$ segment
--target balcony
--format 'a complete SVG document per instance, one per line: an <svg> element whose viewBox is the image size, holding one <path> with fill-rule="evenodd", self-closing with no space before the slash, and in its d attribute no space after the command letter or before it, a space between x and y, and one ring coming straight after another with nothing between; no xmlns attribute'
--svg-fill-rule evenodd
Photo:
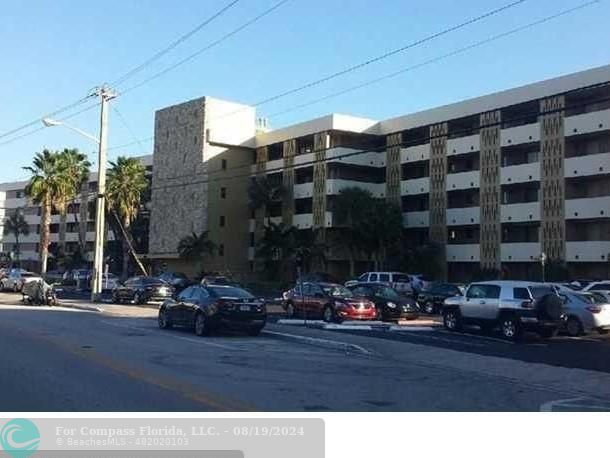
<svg viewBox="0 0 610 458"><path fill-rule="evenodd" d="M430 154L430 144L428 143L415 146L406 148L401 148L401 163L414 162L424 160L429 160Z"/></svg>
<svg viewBox="0 0 610 458"><path fill-rule="evenodd" d="M566 242L566 262L608 262L608 257L610 254L610 241L583 241L579 242Z"/></svg>
<svg viewBox="0 0 610 458"><path fill-rule="evenodd" d="M531 181L540 181L540 162L533 162L535 163L530 163L511 166L501 168L500 176L501 185L520 183Z"/></svg>
<svg viewBox="0 0 610 458"><path fill-rule="evenodd" d="M515 222L540 221L540 202L529 202L527 203L522 203L503 205L501 207L501 223L510 222Z"/></svg>
<svg viewBox="0 0 610 458"><path fill-rule="evenodd" d="M447 144L447 155L449 156L475 152L480 150L480 135L478 134L458 138L448 139Z"/></svg>
<svg viewBox="0 0 610 458"><path fill-rule="evenodd" d="M610 153L604 153L602 154L598 154L575 157L565 159L565 163L564 170L566 178L580 176L586 176L610 173Z"/></svg>
<svg viewBox="0 0 610 458"><path fill-rule="evenodd" d="M569 199L565 201L565 219L584 219L606 217L610 214L610 196L604 196L602 197L596 197L577 199Z"/></svg>
<svg viewBox="0 0 610 458"><path fill-rule="evenodd" d="M603 131L610 129L610 110L603 110L567 117L565 118L564 125L564 133L566 137L570 136Z"/></svg>
<svg viewBox="0 0 610 458"><path fill-rule="evenodd" d="M480 262L480 244L461 244L459 245L446 245L446 256L447 262Z"/></svg>
<svg viewBox="0 0 610 458"><path fill-rule="evenodd" d="M295 184L293 188L293 198L296 199L305 198L309 198L313 196L313 183L309 182L311 183Z"/></svg>
<svg viewBox="0 0 610 458"><path fill-rule="evenodd" d="M424 177L422 178L405 180L401 181L401 195L411 194L416 194L429 193L430 181L429 177Z"/></svg>
<svg viewBox="0 0 610 458"><path fill-rule="evenodd" d="M448 226L461 225L465 225L480 224L480 209L479 205L474 207L460 208L451 208L446 210L446 220Z"/></svg>
<svg viewBox="0 0 610 458"><path fill-rule="evenodd" d="M327 195L337 195L341 190L346 188L355 187L368 190L372 193L374 197L385 197L385 183L370 183L358 181L339 179L328 179L326 182L326 191ZM313 191L313 184L311 184L311 191ZM311 196L303 196L307 198Z"/></svg>
<svg viewBox="0 0 610 458"><path fill-rule="evenodd" d="M507 146L526 143L536 142L540 141L540 127L538 122L526 125L504 129L501 132L501 146Z"/></svg>
<svg viewBox="0 0 610 458"><path fill-rule="evenodd" d="M537 242L524 242L520 243L501 243L501 262L532 262L541 252L541 245Z"/></svg>
<svg viewBox="0 0 610 458"><path fill-rule="evenodd" d="M384 167L386 160L386 152L376 152L358 153L365 149L357 149L341 147L336 148L333 148L326 151L326 158L328 163L335 162L372 167ZM349 155L357 152L358 154ZM346 157L341 156L350 155Z"/></svg>
<svg viewBox="0 0 610 458"><path fill-rule="evenodd" d="M446 177L446 187L447 191L471 188L479 188L480 175L480 171L477 170L465 172L448 174Z"/></svg>
<svg viewBox="0 0 610 458"><path fill-rule="evenodd" d="M294 164L295 168L312 166L312 162L314 161L314 153L305 153L307 154L302 154L294 156Z"/></svg>
<svg viewBox="0 0 610 458"><path fill-rule="evenodd" d="M427 227L429 226L429 211L422 211L418 212L411 212L403 213L403 225L408 228Z"/></svg>

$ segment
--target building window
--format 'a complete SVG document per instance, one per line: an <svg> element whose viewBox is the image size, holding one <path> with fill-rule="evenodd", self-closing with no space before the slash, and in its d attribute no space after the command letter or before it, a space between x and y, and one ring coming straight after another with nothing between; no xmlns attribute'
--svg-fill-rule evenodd
<svg viewBox="0 0 610 458"><path fill-rule="evenodd" d="M227 161L226 159L222 159L221 162L221 166L222 170L227 170Z"/></svg>
<svg viewBox="0 0 610 458"><path fill-rule="evenodd" d="M221 187L220 191L220 195L221 199L226 199L226 187Z"/></svg>
<svg viewBox="0 0 610 458"><path fill-rule="evenodd" d="M24 196L24 192L22 191L16 191L16 198L23 198Z"/></svg>
<svg viewBox="0 0 610 458"><path fill-rule="evenodd" d="M224 227L225 225L225 216L223 215L221 215L219 221L220 227Z"/></svg>
<svg viewBox="0 0 610 458"><path fill-rule="evenodd" d="M219 244L218 251L219 256L224 256L224 244Z"/></svg>

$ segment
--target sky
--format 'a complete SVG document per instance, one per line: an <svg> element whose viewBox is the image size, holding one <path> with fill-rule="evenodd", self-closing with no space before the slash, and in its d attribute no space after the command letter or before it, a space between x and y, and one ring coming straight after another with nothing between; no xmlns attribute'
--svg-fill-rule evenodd
<svg viewBox="0 0 610 458"><path fill-rule="evenodd" d="M289 0L275 11L192 60L132 91L125 90L205 47L274 5L279 0L239 0L234 6L167 54L117 87L119 96L111 102L109 129L109 159L151 153L155 109L206 95L247 104L255 103L398 48L512 2L514 0L375 0ZM582 3L587 0L527 0L509 10L314 87L257 107L257 116L268 117L271 128L278 128L335 112L381 120L610 63L610 28L606 25L610 14L610 0L601 2L539 26L323 102L277 115L287 110L402 69L407 68ZM103 2L64 0L4 0L0 36L3 59L0 69L0 135L86 96L96 86L114 81L229 4L231 0L107 0ZM28 178L22 167L30 163L34 154L43 149L79 148L95 162L96 144L63 127L40 129L40 123L0 140L0 183ZM97 136L99 125L99 107L70 118L69 123ZM69 115L89 106L85 103L61 115ZM32 134L13 140L36 129Z"/></svg>

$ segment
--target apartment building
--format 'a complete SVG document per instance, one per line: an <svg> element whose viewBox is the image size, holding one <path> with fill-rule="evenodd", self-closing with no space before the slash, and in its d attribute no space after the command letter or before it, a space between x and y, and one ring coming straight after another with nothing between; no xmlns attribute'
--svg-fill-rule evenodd
<svg viewBox="0 0 610 458"><path fill-rule="evenodd" d="M21 264L24 268L39 271L40 254L41 208L28 200L25 194L25 188L27 181L0 183L0 258L6 261L15 257L16 245L14 235L5 230L4 225L6 218L18 211L22 212L29 227L29 236L20 236L19 247ZM97 189L97 173L91 173L88 182L84 185L80 196L68 205L66 219L63 225L59 214L53 209L50 226L51 238L50 252L54 253L59 245L65 243L65 254L71 254L77 250L82 243L85 248L85 257L92 262L95 237L95 193ZM148 175L152 174L152 155L148 155L137 158L146 166ZM112 231L108 231L106 240L114 240ZM53 266L52 256L49 267Z"/></svg>
<svg viewBox="0 0 610 458"><path fill-rule="evenodd" d="M333 219L333 196L344 186L359 186L371 190L377 197L389 199L403 207L405 235L415 243L434 242L444 248L447 264L445 275L454 280L465 280L481 269L502 270L507 277L522 278L530 276L538 269L542 253L550 260L565 261L574 277L608 277L610 262L610 66L605 66L421 112L379 122L342 115L333 115L255 136L256 160L251 176L265 176L287 187L289 197L269 211L273 221L291 224L300 229L323 229L331 238L336 225ZM254 247L260 236L263 224L260 214L250 219L250 261L254 260ZM338 275L346 274L346 255L331 248L329 268ZM374 149L385 144L385 151L357 154L363 150Z"/></svg>

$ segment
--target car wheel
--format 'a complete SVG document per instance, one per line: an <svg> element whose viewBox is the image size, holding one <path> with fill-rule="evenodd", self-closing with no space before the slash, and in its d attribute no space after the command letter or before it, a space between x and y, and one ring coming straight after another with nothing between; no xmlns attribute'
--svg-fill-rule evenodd
<svg viewBox="0 0 610 458"><path fill-rule="evenodd" d="M18 291L19 293L19 289L17 283L14 283L13 286L13 292L17 293Z"/></svg>
<svg viewBox="0 0 610 458"><path fill-rule="evenodd" d="M205 313L198 313L195 319L195 334L198 336L205 336L210 334L209 324L204 314Z"/></svg>
<svg viewBox="0 0 610 458"><path fill-rule="evenodd" d="M424 305L424 310L427 314L431 315L435 313L435 307L433 302L429 301L427 301Z"/></svg>
<svg viewBox="0 0 610 458"><path fill-rule="evenodd" d="M513 315L506 315L500 319L501 323L500 326L502 335L505 339L509 340L516 341L520 339L522 334L522 330L520 321Z"/></svg>
<svg viewBox="0 0 610 458"><path fill-rule="evenodd" d="M286 314L288 318L294 318L296 314L295 311L294 305L292 303L288 303L286 307Z"/></svg>
<svg viewBox="0 0 610 458"><path fill-rule="evenodd" d="M323 311L323 320L328 323L330 323L334 321L335 315L331 305L326 305Z"/></svg>
<svg viewBox="0 0 610 458"><path fill-rule="evenodd" d="M571 337L576 337L581 336L584 332L583 327L579 319L573 316L570 316L567 321L565 327L567 334Z"/></svg>
<svg viewBox="0 0 610 458"><path fill-rule="evenodd" d="M450 331L459 331L461 328L461 319L459 311L452 309L448 309L443 314L443 321L444 327Z"/></svg>
<svg viewBox="0 0 610 458"><path fill-rule="evenodd" d="M141 302L141 297L139 293L137 291L134 295L133 299L133 303L137 305L139 305L143 302Z"/></svg>
<svg viewBox="0 0 610 458"><path fill-rule="evenodd" d="M168 318L168 314L166 309L162 309L159 311L158 320L158 324L160 329L170 329L172 328L172 324L170 320Z"/></svg>
<svg viewBox="0 0 610 458"><path fill-rule="evenodd" d="M120 301L116 293L112 293L112 302L115 304L119 304L120 302Z"/></svg>

